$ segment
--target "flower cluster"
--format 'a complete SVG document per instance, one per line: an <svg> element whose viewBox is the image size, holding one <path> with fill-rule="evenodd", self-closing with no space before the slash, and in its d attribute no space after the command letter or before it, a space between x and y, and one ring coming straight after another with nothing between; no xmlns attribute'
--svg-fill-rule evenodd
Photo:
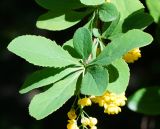
<svg viewBox="0 0 160 129"><path fill-rule="evenodd" d="M137 60L141 57L141 52L139 48L136 48L130 51L126 54L123 56L123 59L128 63L132 63Z"/></svg>
<svg viewBox="0 0 160 129"><path fill-rule="evenodd" d="M84 127L86 129L97 129L97 128L96 124L98 123L97 119L93 117L91 117L85 112L83 108L87 106L91 106L93 102L94 103L97 103L100 107L104 107L104 113L110 114L112 115L117 114L122 111L120 107L125 105L127 98L126 98L124 93L120 94L110 93L112 92L107 91L101 96L92 96L81 98L79 98L77 104L78 102L78 109L77 107L76 112L74 108L73 108L67 113L69 120L68 119L67 129L78 129L82 127ZM81 124L78 128L77 121L79 121L80 120ZM79 113L78 118L76 114L77 109L79 110Z"/></svg>
<svg viewBox="0 0 160 129"><path fill-rule="evenodd" d="M79 129L79 127L77 125L77 121L73 119L72 120L68 120L69 123L67 125L67 129Z"/></svg>
<svg viewBox="0 0 160 129"><path fill-rule="evenodd" d="M81 120L80 120L82 125L80 126L87 128L89 127L91 129L97 129L96 125L98 121L97 120L97 119L93 117L89 117L87 114L87 117L85 117L84 112L83 110L80 115L81 115ZM78 116L78 119L76 113L75 109L72 108L67 114L68 118L69 118L67 126L67 129L79 129L78 124L77 126L77 122L79 118Z"/></svg>
<svg viewBox="0 0 160 129"><path fill-rule="evenodd" d="M89 98L93 101L92 102L99 104L99 106L104 107L104 112L108 114L119 114L117 113L121 112L121 108L120 107L125 105L125 102L127 99L124 94L124 93L118 95L114 93L108 92L108 91L103 94L105 95L99 96L92 96Z"/></svg>
<svg viewBox="0 0 160 129"><path fill-rule="evenodd" d="M92 103L90 98L84 97L86 98L79 99L78 102L78 106L79 104L82 108L86 106L91 106Z"/></svg>
<svg viewBox="0 0 160 129"><path fill-rule="evenodd" d="M77 118L77 116L75 111L76 110L72 108L67 114L69 119L72 119L70 120L75 119Z"/></svg>
<svg viewBox="0 0 160 129"><path fill-rule="evenodd" d="M67 114L69 119L68 121L69 123L67 125L67 129L79 129L78 124L77 126L77 121L75 120L77 117L75 110L75 109L72 108Z"/></svg>
<svg viewBox="0 0 160 129"><path fill-rule="evenodd" d="M90 128L91 129L97 129L96 125L98 122L96 118L92 117L86 118L88 117L83 117L81 120L82 125L85 127L89 126Z"/></svg>
<svg viewBox="0 0 160 129"><path fill-rule="evenodd" d="M125 105L127 98L126 98L124 93L120 94L117 94L113 93L106 91L108 92L106 92L101 96L91 96L88 98L86 97L79 100L78 103L80 105L83 107L85 106L89 106L93 103L91 102L99 104L100 107L104 107L104 112L108 114L119 114L117 113L121 112L121 108L120 107Z"/></svg>

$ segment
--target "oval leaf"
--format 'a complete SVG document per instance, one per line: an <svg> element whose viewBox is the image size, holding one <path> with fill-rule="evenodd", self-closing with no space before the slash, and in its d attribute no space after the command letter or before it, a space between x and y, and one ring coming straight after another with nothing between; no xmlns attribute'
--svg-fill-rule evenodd
<svg viewBox="0 0 160 129"><path fill-rule="evenodd" d="M103 31L102 36L104 39L108 39L108 37L110 37L114 31L114 30L117 26L119 22L120 18L120 14L119 14L117 19L113 21L109 24L108 22L104 23L103 27Z"/></svg>
<svg viewBox="0 0 160 129"><path fill-rule="evenodd" d="M151 15L153 16L155 22L158 23L160 18L160 1L158 0L146 0L146 3Z"/></svg>
<svg viewBox="0 0 160 129"><path fill-rule="evenodd" d="M39 88L43 86L48 86L46 85L52 84L60 80L65 78L68 75L78 70L82 69L81 67L77 68L56 69L54 68L47 68L43 70L37 71L28 77L22 87L20 91L21 94L26 93L34 89Z"/></svg>
<svg viewBox="0 0 160 129"><path fill-rule="evenodd" d="M83 12L69 11L63 12L65 11L50 11L47 13L39 17L37 22L36 25L38 28L50 30L56 31L57 30L63 30L75 25L76 24L79 22L86 16L91 12L92 12L91 10L87 10Z"/></svg>
<svg viewBox="0 0 160 129"><path fill-rule="evenodd" d="M120 60L117 60L107 67L109 74L109 83L107 89L109 91L117 94L121 94L121 93L125 92L129 82L130 74L129 68L127 63L122 59L118 59Z"/></svg>
<svg viewBox="0 0 160 129"><path fill-rule="evenodd" d="M79 28L75 33L73 39L73 43L74 47L79 54L83 59L87 59L91 53L92 49L92 39L90 31L86 28Z"/></svg>
<svg viewBox="0 0 160 129"><path fill-rule="evenodd" d="M140 89L133 94L133 95L128 98L128 108L133 111L149 115L160 115L160 87L147 87L149 88L144 88Z"/></svg>
<svg viewBox="0 0 160 129"><path fill-rule="evenodd" d="M50 88L46 91L37 95L35 95L31 102L29 106L29 111L30 115L37 119L38 120L42 119L46 117L58 109L70 98L74 95L74 92L76 88L76 83L79 76L82 72L83 71L80 71L70 75L64 79L56 83Z"/></svg>
<svg viewBox="0 0 160 129"><path fill-rule="evenodd" d="M26 36L21 36L15 39L10 43L8 47L9 51L10 51L21 57L25 59L29 62L35 65L47 67L47 66L52 67L64 67L69 65L78 64L79 64L78 61L70 56L67 51L64 50L54 42L50 40L40 36L24 35Z"/></svg>
<svg viewBox="0 0 160 129"><path fill-rule="evenodd" d="M106 3L102 5L99 7L99 16L100 20L104 22L108 22L116 20L118 17L119 13L115 5L111 3Z"/></svg>
<svg viewBox="0 0 160 129"><path fill-rule="evenodd" d="M142 3L138 0L111 0L111 4L112 3L116 6L118 11L119 11L120 15L120 19L117 26L114 30L114 31L111 36L111 37L115 35L119 35L117 34L122 33L123 28L123 24L126 18L131 15L135 12L140 11L140 10L143 11L144 7ZM133 22L132 22L133 24L135 23Z"/></svg>
<svg viewBox="0 0 160 129"><path fill-rule="evenodd" d="M92 95L99 96L103 94L105 92L108 85L109 79L108 71L104 68L100 66L93 66L89 68L88 67L87 71L82 80L81 89L81 93L87 95Z"/></svg>
<svg viewBox="0 0 160 129"><path fill-rule="evenodd" d="M123 32L127 32L128 30L135 29L144 29L153 22L153 18L148 14L141 11L141 10L139 11L138 11L134 13L133 14L126 18L123 24ZM141 20L136 20L139 19Z"/></svg>
<svg viewBox="0 0 160 129"><path fill-rule="evenodd" d="M68 52L72 57L80 59L82 58L80 56L74 48L73 43L73 39L70 39L70 40L64 43L63 45L63 49L67 51L68 51Z"/></svg>
<svg viewBox="0 0 160 129"><path fill-rule="evenodd" d="M148 45L152 42L153 39L151 35L140 30L134 29L133 29L124 34L118 38L115 38L112 42L108 44L96 59L91 62L91 64L95 64L106 65L110 64L117 59L121 58L124 54L133 49L138 47L142 47Z"/></svg>

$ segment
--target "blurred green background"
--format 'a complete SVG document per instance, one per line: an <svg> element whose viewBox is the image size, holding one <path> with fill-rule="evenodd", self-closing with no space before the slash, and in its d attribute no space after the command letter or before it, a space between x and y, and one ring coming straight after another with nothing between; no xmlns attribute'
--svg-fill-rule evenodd
<svg viewBox="0 0 160 129"><path fill-rule="evenodd" d="M67 122L67 117L66 115L73 100L68 101L66 105L65 105L56 112L51 115L43 120L37 121L33 118L29 116L28 109L28 105L31 99L36 91L23 95L21 95L17 92L24 81L27 75L38 69L38 68L28 63L24 60L20 58L9 52L6 48L10 41L14 38L20 35L30 34L41 35L49 38L56 41L57 43L62 44L70 37L72 37L73 33L80 24L75 26L70 30L66 30L58 32L53 32L39 29L35 27L36 19L43 13L47 11L40 7L32 0L23 1L19 0L1 0L0 3L0 66L1 64L0 71L0 129L65 129ZM145 31L151 34L155 39L152 45L146 47L141 49L142 53L142 58L133 64L130 64L131 72L131 77L129 86L127 90L126 95L128 96L135 92L139 88L151 86L160 86L160 59L159 55L160 47L160 25L153 23ZM137 113L130 111L127 107L123 107L122 111L120 114L113 116L109 116L103 113L103 110L96 105L87 109L90 115L97 117L99 121L98 125L98 129L160 129L160 116L149 116ZM145 1L142 1L144 4L145 6ZM147 8L145 12L148 12Z"/></svg>

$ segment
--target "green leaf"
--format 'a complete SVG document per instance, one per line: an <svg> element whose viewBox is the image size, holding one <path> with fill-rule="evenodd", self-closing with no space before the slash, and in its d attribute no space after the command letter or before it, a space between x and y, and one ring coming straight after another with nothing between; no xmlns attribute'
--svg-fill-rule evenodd
<svg viewBox="0 0 160 129"><path fill-rule="evenodd" d="M38 120L42 119L46 117L61 107L67 100L73 96L76 88L76 83L79 76L82 72L83 71L79 71L79 72L74 73L70 75L64 79L56 83L50 88L46 91L37 95L35 95L31 102L29 106L29 112L31 116L32 116Z"/></svg>
<svg viewBox="0 0 160 129"><path fill-rule="evenodd" d="M79 67L75 68L68 68L64 69L66 68L61 69L51 68L47 68L43 70L40 70L34 73L30 76L27 78L20 91L21 94L28 92L34 89L39 88L43 86L48 86L46 85L52 84L63 79L70 74L79 70L83 68L82 67Z"/></svg>
<svg viewBox="0 0 160 129"><path fill-rule="evenodd" d="M63 45L63 49L67 51L68 51L68 52L72 57L80 59L82 58L80 56L74 48L73 43L73 39L70 39L70 40L64 43Z"/></svg>
<svg viewBox="0 0 160 129"><path fill-rule="evenodd" d="M160 20L160 1L158 0L146 0L146 3L151 15L153 16L155 22L158 23Z"/></svg>
<svg viewBox="0 0 160 129"><path fill-rule="evenodd" d="M113 62L117 59L121 58L124 54L133 49L138 47L142 47L148 45L152 42L153 39L151 35L140 30L134 29L133 29L124 34L118 38L115 38L112 42L107 45L97 58L90 63L91 64L107 65L112 63Z"/></svg>
<svg viewBox="0 0 160 129"><path fill-rule="evenodd" d="M108 71L104 68L100 66L93 66L89 68L88 67L87 71L82 80L81 89L81 93L87 95L92 95L99 96L103 94L105 92L109 82L109 78Z"/></svg>
<svg viewBox="0 0 160 129"><path fill-rule="evenodd" d="M133 13L142 9L143 11L144 7L143 4L138 0L111 0L111 4L112 3L116 6L118 11L119 11L120 15L120 19L118 24L113 33L112 32L112 36L116 35L120 33L122 33L122 28L123 30L122 26L124 22L124 21L127 17Z"/></svg>
<svg viewBox="0 0 160 129"><path fill-rule="evenodd" d="M109 83L107 89L108 91L118 94L125 92L125 91L127 87L129 82L130 74L128 64L122 59L118 59L120 60L117 60L110 65L108 66L107 67L109 74Z"/></svg>
<svg viewBox="0 0 160 129"><path fill-rule="evenodd" d="M74 47L73 44L73 39L71 39L67 41L63 44L63 49L65 46L69 46L73 48Z"/></svg>
<svg viewBox="0 0 160 129"><path fill-rule="evenodd" d="M112 0L111 3L112 3L116 6L118 11L120 12L121 16L122 19L121 20L129 16L131 14L135 12L136 11L140 10L144 8L143 4L138 0L133 0L135 1L131 0L122 0L116 1L118 0Z"/></svg>
<svg viewBox="0 0 160 129"><path fill-rule="evenodd" d="M139 11L137 11L128 16L124 21L122 25L122 31L123 33L128 31L132 29L142 29L142 30L144 29L153 22L153 18L148 14L143 12L145 11L141 10ZM108 26L110 27L106 27L106 25L105 24L109 24L107 23L106 23L104 24L103 28L107 28L103 33L102 35L104 39L105 37L106 39L110 37L112 40L114 38L113 35L113 33L119 23L120 18L120 14L119 17ZM142 20L137 20L137 19L141 19ZM109 36L113 36L111 37Z"/></svg>
<svg viewBox="0 0 160 129"><path fill-rule="evenodd" d="M133 111L135 112L142 113L148 115L160 115L160 87L156 87L156 86L154 87L142 88L137 91L132 95L128 98L128 108Z"/></svg>
<svg viewBox="0 0 160 129"><path fill-rule="evenodd" d="M24 35L25 36L21 36L15 39L10 43L8 47L9 51L10 51L21 57L25 59L29 62L35 65L37 65L47 67L47 66L52 67L64 67L70 65L79 64L77 60L70 56L67 51L64 50L53 41L50 40L40 36Z"/></svg>
<svg viewBox="0 0 160 129"><path fill-rule="evenodd" d="M106 2L104 1L106 0L80 0L80 1L82 4L91 6L100 5Z"/></svg>
<svg viewBox="0 0 160 129"><path fill-rule="evenodd" d="M65 11L65 12L61 10L62 11L49 11L49 12L45 14L40 16L38 19L37 23L36 24L38 28L50 30L56 31L57 30L63 30L73 26L78 23L86 16L94 10L87 9L89 10L87 10L82 12L72 11L74 10L70 11L72 10L68 11Z"/></svg>
<svg viewBox="0 0 160 129"><path fill-rule="evenodd" d="M83 59L88 59L88 58L92 51L92 40L91 33L88 29L83 27L84 28L79 28L75 33L73 37L73 44L75 49Z"/></svg>
<svg viewBox="0 0 160 129"><path fill-rule="evenodd" d="M81 1L77 0L44 0L46 1L42 0L35 0L38 4L44 8L51 10L55 10L53 11L60 10L68 10L80 8L85 6L79 2Z"/></svg>
<svg viewBox="0 0 160 129"><path fill-rule="evenodd" d="M92 30L93 25L92 27L92 25L95 17L95 12L94 12L89 16L87 17L89 18L85 17L87 18L86 21L87 21L83 27L88 28L86 29Z"/></svg>
<svg viewBox="0 0 160 129"><path fill-rule="evenodd" d="M106 4L102 4L99 8L99 16L100 20L104 22L108 22L116 20L118 17L119 13L115 5L111 3L104 3Z"/></svg>
<svg viewBox="0 0 160 129"><path fill-rule="evenodd" d="M102 35L102 37L106 39L110 36L111 36L119 22L120 18L120 14L119 14L117 19L111 22L109 26L108 24L110 23L104 23L103 27L103 31L104 31ZM106 28L107 28L107 29L106 30Z"/></svg>
<svg viewBox="0 0 160 129"><path fill-rule="evenodd" d="M126 18L123 24L123 32L127 32L128 30L135 29L144 29L153 22L153 18L148 14L143 12L144 11L138 11L134 13L133 14ZM136 20L139 19L141 20Z"/></svg>

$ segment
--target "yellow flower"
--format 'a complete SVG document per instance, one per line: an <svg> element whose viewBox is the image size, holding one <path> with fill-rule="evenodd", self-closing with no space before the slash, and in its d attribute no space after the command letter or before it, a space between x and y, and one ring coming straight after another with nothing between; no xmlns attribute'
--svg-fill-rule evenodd
<svg viewBox="0 0 160 129"><path fill-rule="evenodd" d="M104 100L101 98L100 97L98 103L100 107L103 107L105 104L105 100Z"/></svg>
<svg viewBox="0 0 160 129"><path fill-rule="evenodd" d="M124 94L125 93L118 95L117 94L117 98L114 103L118 106L124 106L125 104L125 102L127 99Z"/></svg>
<svg viewBox="0 0 160 129"><path fill-rule="evenodd" d="M81 120L82 125L84 126L88 126L93 127L93 129L95 128L94 127L97 123L98 122L96 118L92 117L86 118L88 117L83 117Z"/></svg>
<svg viewBox="0 0 160 129"><path fill-rule="evenodd" d="M89 129L97 129L97 127L95 126L93 126Z"/></svg>
<svg viewBox="0 0 160 129"><path fill-rule="evenodd" d="M82 106L82 107L87 106L91 106L92 102L91 102L90 98L85 98L87 97L80 99L78 100L78 104Z"/></svg>
<svg viewBox="0 0 160 129"><path fill-rule="evenodd" d="M117 113L121 112L121 108L113 104L109 104L111 105L108 105L106 109L103 111L106 113L114 115L112 114L119 114Z"/></svg>
<svg viewBox="0 0 160 129"><path fill-rule="evenodd" d="M76 119L77 116L75 112L75 109L72 108L67 114L69 119Z"/></svg>
<svg viewBox="0 0 160 129"><path fill-rule="evenodd" d="M68 123L67 125L67 129L79 129L79 126L78 128L77 124L72 123Z"/></svg>
<svg viewBox="0 0 160 129"><path fill-rule="evenodd" d="M137 60L141 57L141 52L139 48L136 48L130 51L126 54L123 56L123 59L128 63L132 63Z"/></svg>
<svg viewBox="0 0 160 129"><path fill-rule="evenodd" d="M90 123L90 122L89 118L85 117L84 116L81 120L82 125L85 126L89 125Z"/></svg>
<svg viewBox="0 0 160 129"><path fill-rule="evenodd" d="M98 99L97 98L99 97L95 96L91 96L88 98L90 98L92 102L97 103L98 103Z"/></svg>
<svg viewBox="0 0 160 129"><path fill-rule="evenodd" d="M79 126L78 128L76 120L68 120L69 123L67 125L67 129L79 129Z"/></svg>
<svg viewBox="0 0 160 129"><path fill-rule="evenodd" d="M98 122L96 118L92 117L89 117L89 122L90 120L89 125L90 127L95 126L97 123Z"/></svg>
<svg viewBox="0 0 160 129"><path fill-rule="evenodd" d="M117 95L117 94L106 91L102 96L92 96L89 98L93 101L91 102L97 103L100 105L98 106L104 107L104 112L110 114L119 114L117 113L121 112L121 110L120 106L124 106L125 105L125 101L128 99L126 98L124 93L120 94Z"/></svg>
<svg viewBox="0 0 160 129"><path fill-rule="evenodd" d="M100 104L98 105L101 107L103 107L105 103L104 99L102 97L104 96L90 96L91 101L94 103Z"/></svg>

